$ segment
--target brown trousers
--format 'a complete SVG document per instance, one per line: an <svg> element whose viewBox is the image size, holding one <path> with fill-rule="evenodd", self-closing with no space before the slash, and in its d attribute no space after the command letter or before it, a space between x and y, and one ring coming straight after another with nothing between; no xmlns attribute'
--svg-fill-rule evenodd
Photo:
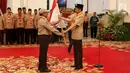
<svg viewBox="0 0 130 73"><path fill-rule="evenodd" d="M42 70L47 69L47 56L48 48L50 41L50 36L46 35L39 35L38 38L39 44L40 42L40 46L39 59L39 66L38 70Z"/></svg>
<svg viewBox="0 0 130 73"><path fill-rule="evenodd" d="M84 22L83 29L84 37L88 37L88 22Z"/></svg>
<svg viewBox="0 0 130 73"><path fill-rule="evenodd" d="M10 43L11 44L15 43L14 42L14 29L6 29L6 44Z"/></svg>
<svg viewBox="0 0 130 73"><path fill-rule="evenodd" d="M82 53L83 55L82 50L82 40L72 40L72 42L74 46L74 63L76 67L82 67L82 58L83 57Z"/></svg>

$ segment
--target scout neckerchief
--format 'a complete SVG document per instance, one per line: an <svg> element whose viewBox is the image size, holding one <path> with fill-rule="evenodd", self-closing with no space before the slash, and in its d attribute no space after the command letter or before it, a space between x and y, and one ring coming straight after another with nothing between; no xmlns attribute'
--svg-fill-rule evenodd
<svg viewBox="0 0 130 73"><path fill-rule="evenodd" d="M29 15L29 24L32 25L33 25L33 16L31 15Z"/></svg>
<svg viewBox="0 0 130 73"><path fill-rule="evenodd" d="M7 23L10 24L11 22L11 14L7 14Z"/></svg>
<svg viewBox="0 0 130 73"><path fill-rule="evenodd" d="M83 12L81 12L77 14L76 15L73 19L74 19L74 23L75 21L75 19L79 16L83 14Z"/></svg>
<svg viewBox="0 0 130 73"><path fill-rule="evenodd" d="M18 14L18 21L21 26L22 23L22 14Z"/></svg>

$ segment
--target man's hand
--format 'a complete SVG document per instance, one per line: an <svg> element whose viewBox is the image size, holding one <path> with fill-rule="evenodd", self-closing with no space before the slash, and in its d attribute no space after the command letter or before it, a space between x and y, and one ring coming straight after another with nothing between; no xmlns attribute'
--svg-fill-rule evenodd
<svg viewBox="0 0 130 73"><path fill-rule="evenodd" d="M61 33L66 34L67 31L66 30Z"/></svg>
<svg viewBox="0 0 130 73"><path fill-rule="evenodd" d="M62 19L61 15L58 15L59 23Z"/></svg>
<svg viewBox="0 0 130 73"><path fill-rule="evenodd" d="M65 35L66 34L62 33L62 37L65 37Z"/></svg>

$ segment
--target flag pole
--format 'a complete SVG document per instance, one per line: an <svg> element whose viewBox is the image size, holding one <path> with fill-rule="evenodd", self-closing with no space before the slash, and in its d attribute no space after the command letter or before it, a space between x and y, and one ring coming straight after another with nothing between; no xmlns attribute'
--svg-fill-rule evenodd
<svg viewBox="0 0 130 73"><path fill-rule="evenodd" d="M99 46L98 51L98 64L95 65L96 68L103 68L104 67L101 63L101 44L100 46L101 42L101 39L100 41L101 37L100 34L101 36L101 27L99 23L99 30L98 28L99 32L99 43L98 48Z"/></svg>
<svg viewBox="0 0 130 73"><path fill-rule="evenodd" d="M63 31L62 19L60 22L61 33L62 32L63 34L64 29ZM65 46L67 46L66 36L63 36Z"/></svg>

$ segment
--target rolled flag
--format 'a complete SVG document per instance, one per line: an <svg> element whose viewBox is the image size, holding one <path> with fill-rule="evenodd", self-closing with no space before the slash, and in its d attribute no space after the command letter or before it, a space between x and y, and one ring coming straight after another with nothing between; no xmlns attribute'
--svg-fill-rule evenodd
<svg viewBox="0 0 130 73"><path fill-rule="evenodd" d="M0 14L3 16L2 10L0 8Z"/></svg>

